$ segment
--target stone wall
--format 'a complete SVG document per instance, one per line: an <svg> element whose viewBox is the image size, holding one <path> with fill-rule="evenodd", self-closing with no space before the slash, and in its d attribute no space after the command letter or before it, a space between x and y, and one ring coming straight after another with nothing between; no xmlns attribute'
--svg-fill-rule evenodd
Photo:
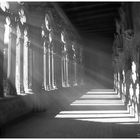
<svg viewBox="0 0 140 140"><path fill-rule="evenodd" d="M119 17L116 21L116 33L114 37L113 54L114 75L114 88L123 100L125 104L131 112L135 114L137 118L140 110L139 100L140 102L139 95L140 97L139 90L139 73L140 75L139 68L139 62L140 64L139 57L139 40L140 42L139 33L140 29L139 14L140 4L138 3L122 3L122 5L119 10Z"/></svg>
<svg viewBox="0 0 140 140"><path fill-rule="evenodd" d="M1 47L0 54L0 97L1 95L0 104L0 124L3 124L9 121L27 113L33 111L38 111L45 110L49 103L49 99L47 96L48 93L53 93L62 88L66 88L78 86L82 83L82 50L81 39L79 35L70 22L66 17L63 12L55 3L47 2L42 2L38 3L34 2L3 2L0 6L1 6L0 13L0 32L1 36L0 43Z"/></svg>

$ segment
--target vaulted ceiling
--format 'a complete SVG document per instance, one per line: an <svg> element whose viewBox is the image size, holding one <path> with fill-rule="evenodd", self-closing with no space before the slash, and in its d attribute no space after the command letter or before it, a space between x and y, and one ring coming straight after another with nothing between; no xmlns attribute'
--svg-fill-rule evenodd
<svg viewBox="0 0 140 140"><path fill-rule="evenodd" d="M64 12L67 16L71 22L78 31L82 36L91 36L94 34L100 34L112 37L114 32L115 32L115 17L117 16L118 12L118 8L120 7L121 3L117 2L88 2L84 1L86 2L58 2L58 5L62 8Z"/></svg>

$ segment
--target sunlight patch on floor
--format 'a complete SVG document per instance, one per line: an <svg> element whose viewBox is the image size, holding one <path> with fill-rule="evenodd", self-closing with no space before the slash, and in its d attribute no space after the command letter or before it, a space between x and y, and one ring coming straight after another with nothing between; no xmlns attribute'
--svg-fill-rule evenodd
<svg viewBox="0 0 140 140"><path fill-rule="evenodd" d="M105 92L103 91L110 92L114 92L114 89L91 89L88 91L94 91Z"/></svg>
<svg viewBox="0 0 140 140"><path fill-rule="evenodd" d="M134 117L134 115L128 114L60 114L55 117L57 118L116 118L117 120L117 117Z"/></svg>
<svg viewBox="0 0 140 140"><path fill-rule="evenodd" d="M95 99L96 98L100 98L104 99L109 98L114 99L120 97L117 95L83 95L82 97L81 95L81 99L91 98Z"/></svg>
<svg viewBox="0 0 140 140"><path fill-rule="evenodd" d="M93 118L89 119L83 118L85 119L75 119L77 120L86 121L95 122L99 122L108 123L106 122L113 123L130 123L128 122L134 123L138 122L138 119L136 118L103 118L97 119L99 118Z"/></svg>
<svg viewBox="0 0 140 140"><path fill-rule="evenodd" d="M95 91L89 91L85 93L90 94L113 94L111 95L118 94L114 91L106 92L105 90L104 92L98 91L99 92Z"/></svg>
<svg viewBox="0 0 140 140"><path fill-rule="evenodd" d="M133 124L134 123L138 123L138 119L137 114L130 112L130 110L128 106L126 110L125 107L126 107L124 103L113 89L92 89L84 95L83 95L77 100L76 100L69 105L73 107L73 110L75 107L75 110L66 111L62 111L54 117L56 118L67 119L71 119L83 121L97 122L108 123L106 122L113 123L121 123L125 124L129 123ZM88 106L93 106L93 109L91 110L89 110ZM82 106L83 106L84 106L84 110L80 110L82 109L81 107L79 111L78 108ZM94 110L95 109L99 108L97 107L101 107L100 110ZM85 108L87 105L87 110L85 110ZM116 108L119 107L121 108Z"/></svg>
<svg viewBox="0 0 140 140"><path fill-rule="evenodd" d="M100 105L114 105L115 104L120 105L124 105L124 103L120 100L78 100L74 101L71 105L77 105L75 104L79 105L77 104L81 105L84 104L88 104L91 105L89 104L95 105L99 104Z"/></svg>
<svg viewBox="0 0 140 140"><path fill-rule="evenodd" d="M125 113L129 113L129 110L98 110L100 111L92 110L88 110L82 111L76 110L78 111L62 111L58 114L96 114L94 113L99 114L106 114L119 113L117 114Z"/></svg>

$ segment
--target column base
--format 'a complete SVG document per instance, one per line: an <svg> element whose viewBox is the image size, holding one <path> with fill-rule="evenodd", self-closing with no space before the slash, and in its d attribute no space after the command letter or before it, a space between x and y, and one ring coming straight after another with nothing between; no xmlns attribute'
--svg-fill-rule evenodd
<svg viewBox="0 0 140 140"><path fill-rule="evenodd" d="M66 83L66 87L70 87L70 86L69 82L67 85Z"/></svg>
<svg viewBox="0 0 140 140"><path fill-rule="evenodd" d="M135 116L135 114L134 105L131 105L130 108L130 114L134 116Z"/></svg>
<svg viewBox="0 0 140 140"><path fill-rule="evenodd" d="M64 82L62 82L62 87L66 87L66 83Z"/></svg>
<svg viewBox="0 0 140 140"><path fill-rule="evenodd" d="M23 87L24 86L20 87L20 93L24 94L25 92Z"/></svg>
<svg viewBox="0 0 140 140"><path fill-rule="evenodd" d="M33 90L31 89L27 89L25 92L25 93L30 94L34 94Z"/></svg>
<svg viewBox="0 0 140 140"><path fill-rule="evenodd" d="M53 90L57 89L57 87L54 83L51 87L51 90Z"/></svg>
<svg viewBox="0 0 140 140"><path fill-rule="evenodd" d="M76 82L72 85L74 86L77 86L78 84Z"/></svg>
<svg viewBox="0 0 140 140"><path fill-rule="evenodd" d="M51 85L47 85L46 91L49 91L53 88L51 88L52 86Z"/></svg>

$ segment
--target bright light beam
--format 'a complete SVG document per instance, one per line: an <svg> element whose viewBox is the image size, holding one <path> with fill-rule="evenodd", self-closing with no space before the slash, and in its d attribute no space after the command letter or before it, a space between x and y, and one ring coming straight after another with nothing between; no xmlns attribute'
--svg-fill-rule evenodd
<svg viewBox="0 0 140 140"><path fill-rule="evenodd" d="M125 104L121 101L123 100L77 100L72 103L73 104L86 104L84 103L89 104L110 104L108 105L114 104L118 104L123 105Z"/></svg>
<svg viewBox="0 0 140 140"><path fill-rule="evenodd" d="M105 92L103 91L110 92L114 92L114 89L92 89L88 91L93 91L96 92L94 91L99 92Z"/></svg>
<svg viewBox="0 0 140 140"><path fill-rule="evenodd" d="M93 118L95 119L91 118L93 119L75 119L77 120L86 121L95 122L99 122L108 123L106 122L113 123L121 123L119 122L124 123L129 123L129 122L133 123L131 122L138 123L138 119L136 118L105 118L97 119Z"/></svg>
<svg viewBox="0 0 140 140"><path fill-rule="evenodd" d="M125 113L129 113L129 110L103 110L95 111L97 110L92 110L88 111L90 110L81 111L77 110L78 111L61 111L60 114L97 114L95 113L102 114L107 114L120 113L118 114Z"/></svg>
<svg viewBox="0 0 140 140"><path fill-rule="evenodd" d="M110 98L112 99L120 97L117 95L82 95L84 96L79 97L83 99L88 98L93 98L94 99L99 98L103 99Z"/></svg>
<svg viewBox="0 0 140 140"><path fill-rule="evenodd" d="M59 114L58 116L57 114L55 118L85 118L83 119L88 118L92 118L92 119L96 118L94 119L99 118L104 118L102 119L106 118L110 118L110 119L114 118L118 119L118 117L123 117L121 118L126 117L124 118L130 117L134 117L134 115L128 114Z"/></svg>
<svg viewBox="0 0 140 140"><path fill-rule="evenodd" d="M115 92L109 92L103 91L105 92L98 91L100 92L95 91L97 92L89 91L88 90L87 94L112 94L113 95L117 93L118 92L113 91Z"/></svg>

